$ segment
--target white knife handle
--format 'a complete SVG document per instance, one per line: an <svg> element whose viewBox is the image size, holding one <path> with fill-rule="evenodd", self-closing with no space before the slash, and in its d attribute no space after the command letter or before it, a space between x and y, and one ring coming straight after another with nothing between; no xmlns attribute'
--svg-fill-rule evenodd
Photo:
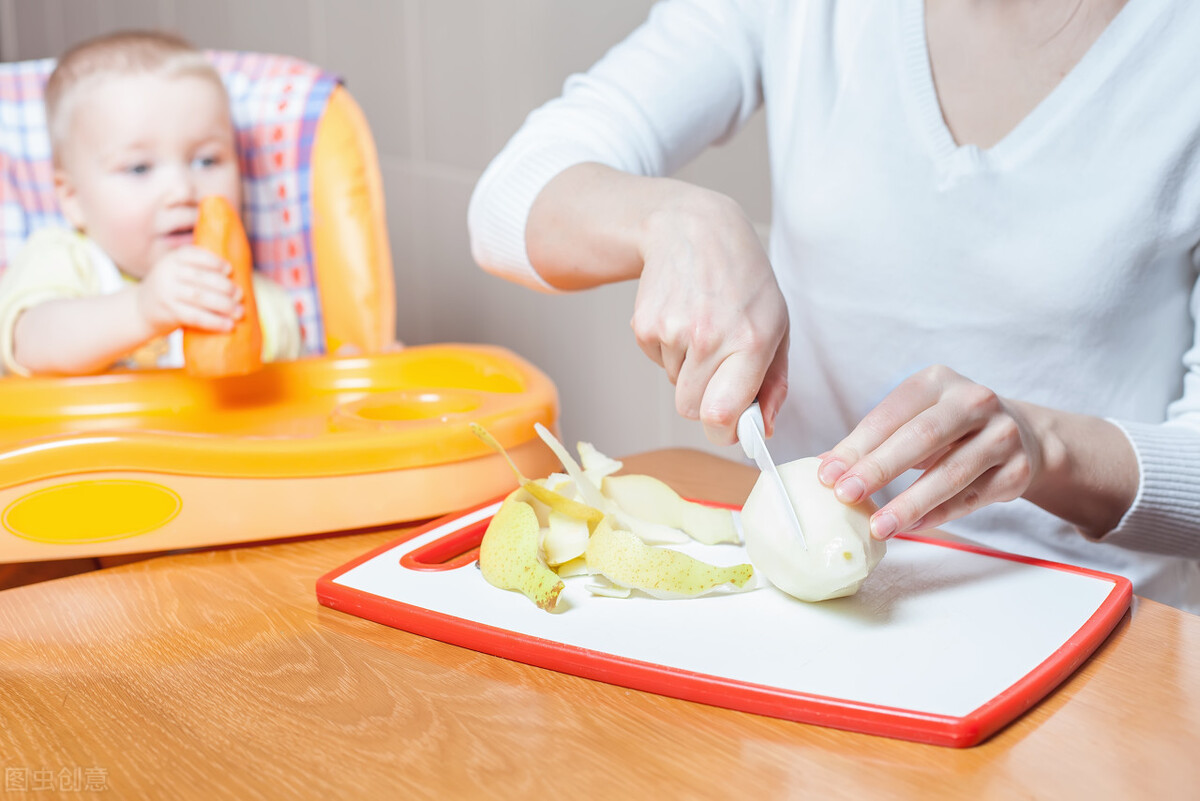
<svg viewBox="0 0 1200 801"><path fill-rule="evenodd" d="M741 415L738 420L737 429L738 438L745 455L752 460L757 460L758 443L762 442L765 438L765 424L759 403L755 400ZM752 436L749 426L757 429L759 437Z"/></svg>

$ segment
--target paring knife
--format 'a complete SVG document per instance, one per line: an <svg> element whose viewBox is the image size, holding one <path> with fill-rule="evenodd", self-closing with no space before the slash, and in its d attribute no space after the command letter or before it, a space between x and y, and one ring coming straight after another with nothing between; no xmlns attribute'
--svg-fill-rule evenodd
<svg viewBox="0 0 1200 801"><path fill-rule="evenodd" d="M759 468L774 487L777 500L782 506L780 519L791 523L795 536L802 548L808 550L800 523L774 462L767 448L765 440L765 425L759 404L756 400L739 417L737 428L738 439L746 456L754 460Z"/></svg>

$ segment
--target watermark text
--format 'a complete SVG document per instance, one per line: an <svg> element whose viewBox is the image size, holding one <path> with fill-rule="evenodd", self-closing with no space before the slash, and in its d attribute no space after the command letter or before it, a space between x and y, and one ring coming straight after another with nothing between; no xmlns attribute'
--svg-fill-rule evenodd
<svg viewBox="0 0 1200 801"><path fill-rule="evenodd" d="M4 768L4 791L9 792L94 792L109 790L107 769L99 767L85 767L79 766L55 768L49 767L9 767Z"/></svg>

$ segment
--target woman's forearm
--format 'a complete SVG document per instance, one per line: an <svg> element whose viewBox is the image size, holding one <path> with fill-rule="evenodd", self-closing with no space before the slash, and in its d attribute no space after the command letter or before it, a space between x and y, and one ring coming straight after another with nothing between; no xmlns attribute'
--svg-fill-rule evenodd
<svg viewBox="0 0 1200 801"><path fill-rule="evenodd" d="M109 367L118 359L153 338L155 334L137 307L137 287L130 287L113 294L47 301L24 311L17 319L14 330L14 357L17 363L34 374L82 375L99 372Z"/></svg>
<svg viewBox="0 0 1200 801"><path fill-rule="evenodd" d="M1007 401L1027 418L1041 443L1044 465L1038 477L1022 496L1049 512L1068 521L1090 536L1100 536L1115 528L1136 497L1139 482L1139 470L1136 456L1124 433L1115 425L1100 418L1050 409L1023 402Z"/></svg>
<svg viewBox="0 0 1200 801"><path fill-rule="evenodd" d="M630 175L596 163L583 163L564 169L543 188L531 208L526 227L526 246L531 264L542 278L560 290L576 290L640 277L643 265L645 242L660 218L668 214L705 214L707 205L722 202L718 194L678 180Z"/></svg>

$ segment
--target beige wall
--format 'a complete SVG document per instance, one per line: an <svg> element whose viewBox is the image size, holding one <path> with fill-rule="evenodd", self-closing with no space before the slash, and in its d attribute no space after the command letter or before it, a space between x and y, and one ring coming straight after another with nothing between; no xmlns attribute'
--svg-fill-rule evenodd
<svg viewBox="0 0 1200 801"><path fill-rule="evenodd" d="M651 0L0 0L0 60L15 60L51 56L81 38L119 27L163 27L178 31L202 47L283 52L305 58L341 74L366 113L376 137L387 196L389 229L395 260L399 338L410 344L444 341L494 342L514 349L553 376L560 389L565 439L587 439L612 455L666 446L694 446L737 458L737 449L708 447L699 426L674 415L672 386L638 349L629 328L635 286L622 285L569 296L546 296L507 284L480 271L470 258L465 222L467 202L479 174L530 110L558 93L567 74L582 70L645 18ZM733 195L763 227L770 216L765 140L761 114L731 144L708 152L681 175Z"/></svg>

